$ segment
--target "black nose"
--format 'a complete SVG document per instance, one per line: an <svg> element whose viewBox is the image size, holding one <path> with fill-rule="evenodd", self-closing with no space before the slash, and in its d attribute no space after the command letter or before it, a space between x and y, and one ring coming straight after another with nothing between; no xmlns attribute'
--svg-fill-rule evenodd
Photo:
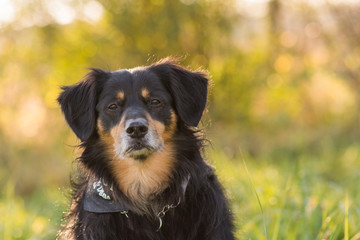
<svg viewBox="0 0 360 240"><path fill-rule="evenodd" d="M133 120L129 120L127 124L126 131L129 136L133 138L142 138L147 134L148 130L148 124L146 120L144 119L137 119Z"/></svg>

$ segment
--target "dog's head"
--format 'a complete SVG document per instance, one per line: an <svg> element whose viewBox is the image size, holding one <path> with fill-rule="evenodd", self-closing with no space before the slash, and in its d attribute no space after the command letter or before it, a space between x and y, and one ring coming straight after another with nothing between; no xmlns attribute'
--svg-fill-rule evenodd
<svg viewBox="0 0 360 240"><path fill-rule="evenodd" d="M82 81L74 85L65 87L58 99L66 119L69 125L82 142L86 142L91 138L97 138L106 145L111 158L120 164L111 167L118 168L117 174L135 170L131 166L147 162L150 169L152 160L154 166L163 164L161 159L171 159L171 137L176 133L178 124L182 124L189 127L198 125L206 105L208 85L207 75L203 72L195 72L184 69L169 59L165 59L150 66L112 72L108 72L97 69L93 69ZM162 167L155 167L150 171L148 180L154 177L150 175L159 174L164 171L168 174L169 170ZM161 171L156 174L157 168ZM123 175L118 177L124 179Z"/></svg>
<svg viewBox="0 0 360 240"><path fill-rule="evenodd" d="M195 72L189 71L175 64L169 58L147 67L140 67L128 70L121 70L113 72L106 72L99 69L92 69L81 82L71 86L63 87L63 91L58 99L68 124L81 141L87 140L96 133L100 136L110 135L114 144L114 151L120 158L129 157L142 160L148 156L163 149L165 142L175 130L178 120L189 126L197 126L200 120L206 104L208 84L208 80L205 72Z"/></svg>

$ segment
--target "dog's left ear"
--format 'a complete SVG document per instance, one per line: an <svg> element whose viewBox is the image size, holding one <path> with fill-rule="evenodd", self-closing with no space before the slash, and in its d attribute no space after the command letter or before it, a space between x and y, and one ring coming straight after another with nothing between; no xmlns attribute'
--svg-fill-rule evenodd
<svg viewBox="0 0 360 240"><path fill-rule="evenodd" d="M108 73L103 71L99 69L92 69L92 71L87 74L82 81L76 84L70 86L66 86L62 87L63 91L57 99L59 103L64 114L66 120L69 125L74 132L81 141L86 141L91 135L95 129L96 121L96 108L97 100L102 88L103 88L104 82Z"/></svg>
<svg viewBox="0 0 360 240"><path fill-rule="evenodd" d="M174 63L175 61L171 59L164 59L155 64L150 67L160 78L162 82L171 94L174 100L177 113L182 120L189 126L197 126L202 116L204 110L206 106L209 81L210 81L208 75L204 72L198 72L190 71Z"/></svg>

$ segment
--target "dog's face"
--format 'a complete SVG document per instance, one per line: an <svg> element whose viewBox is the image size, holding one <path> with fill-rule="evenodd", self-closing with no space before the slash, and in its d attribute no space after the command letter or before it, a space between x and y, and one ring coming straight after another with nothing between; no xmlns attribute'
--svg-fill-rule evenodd
<svg viewBox="0 0 360 240"><path fill-rule="evenodd" d="M130 71L123 70L112 73L107 80L100 95L96 109L98 113L97 126L98 132L101 138L110 145L111 149L116 157L121 159L130 158L140 161L146 160L151 154L161 152L170 139L176 127L176 116L171 95L164 86L160 79L155 73L141 68Z"/></svg>
<svg viewBox="0 0 360 240"><path fill-rule="evenodd" d="M112 72L106 72L95 68L80 82L74 85L65 87L58 99L68 123L75 133L86 146L88 142L95 142L105 146L105 150L101 154L107 154L107 162L100 162L95 159L91 162L84 163L89 169L94 171L106 165L116 179L121 190L129 197L139 199L162 189L168 184L175 160L175 151L172 140L179 124L190 127L198 125L206 105L208 82L207 76L202 72L193 72L185 69L166 59L150 66Z"/></svg>

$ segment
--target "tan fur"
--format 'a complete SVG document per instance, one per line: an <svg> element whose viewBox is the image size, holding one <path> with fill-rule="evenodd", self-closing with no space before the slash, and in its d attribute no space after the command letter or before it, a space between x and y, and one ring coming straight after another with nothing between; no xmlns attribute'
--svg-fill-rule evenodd
<svg viewBox="0 0 360 240"><path fill-rule="evenodd" d="M167 128L163 134L163 137L165 142L170 141L176 129L177 118L175 112L173 111L171 111L171 123Z"/></svg>
<svg viewBox="0 0 360 240"><path fill-rule="evenodd" d="M111 156L110 166L113 172L119 188L130 199L142 210L146 211L146 206L151 199L151 197L163 191L168 186L175 161L173 154L173 147L171 142L171 138L176 126L176 115L172 111L172 124L167 128L161 123L159 121L153 120L149 114L145 117L147 117L150 129L154 129L164 146L161 150L152 154L146 159L143 161L136 160L131 158L120 158L116 156L114 149L117 144L119 144L119 136L124 133L124 118L122 118L119 124L112 128L109 133L104 132L100 121L97 122L99 134L103 142L109 147L108 152Z"/></svg>
<svg viewBox="0 0 360 240"><path fill-rule="evenodd" d="M173 154L171 150L172 146L166 146L161 152L154 153L143 162L129 158L121 159L115 159L112 164L114 168L115 177L122 192L136 204L141 210L146 210L146 206L152 195L155 195L163 191L168 185L174 162Z"/></svg>
<svg viewBox="0 0 360 240"><path fill-rule="evenodd" d="M117 95L117 98L121 99L119 100L124 100L125 96L123 91L119 91Z"/></svg>
<svg viewBox="0 0 360 240"><path fill-rule="evenodd" d="M114 143L114 139L111 135L110 133L104 131L104 129L100 120L101 119L98 119L97 124L98 132L100 137L102 141L106 147L106 150L109 156L110 157L111 157L115 154L114 151L114 147L113 149Z"/></svg>
<svg viewBox="0 0 360 240"><path fill-rule="evenodd" d="M125 129L124 122L124 118L122 118L119 124L113 127L110 132L112 137L113 137L115 143L118 143L118 134L122 133L123 131L124 133L124 127Z"/></svg>
<svg viewBox="0 0 360 240"><path fill-rule="evenodd" d="M143 88L141 94L144 99L148 98L149 96L149 91L147 89Z"/></svg>

